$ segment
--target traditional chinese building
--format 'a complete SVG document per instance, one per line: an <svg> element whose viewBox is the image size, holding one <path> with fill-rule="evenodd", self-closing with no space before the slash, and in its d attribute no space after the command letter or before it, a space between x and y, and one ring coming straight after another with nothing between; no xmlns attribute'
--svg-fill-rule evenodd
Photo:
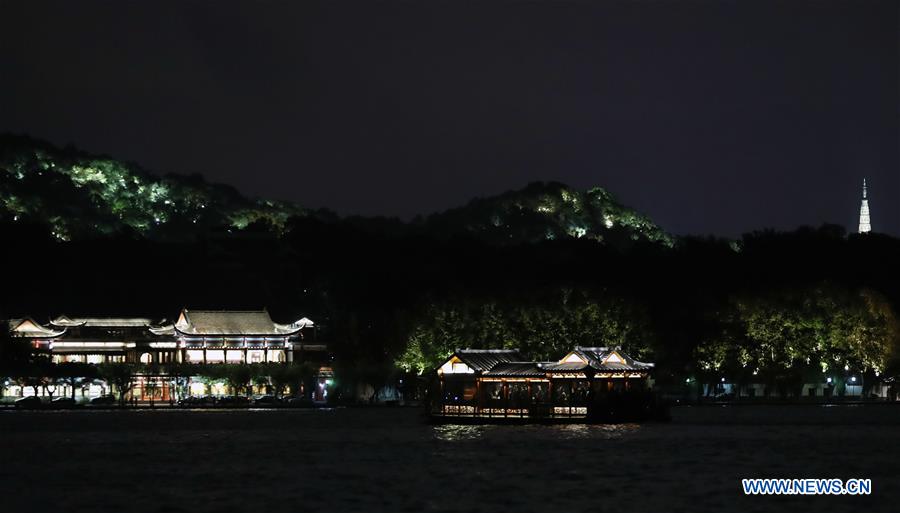
<svg viewBox="0 0 900 513"><path fill-rule="evenodd" d="M252 311L198 311L183 309L174 323L156 322L148 318L71 318L63 315L51 320L45 325L28 318L9 320L8 325L12 337L27 339L35 352L46 355L53 363L112 364L142 364L130 395L139 402L152 397L162 401L175 399L175 385L168 373L167 364L240 364L309 362L318 370L316 390L311 391L312 400L324 400L326 382L332 375L326 345L318 342L314 323L306 317L287 324L275 323L266 310ZM108 391L108 387L100 386L91 395ZM14 395L28 392L19 387ZM68 394L70 390L59 390L60 394Z"/></svg>
<svg viewBox="0 0 900 513"><path fill-rule="evenodd" d="M457 351L437 369L438 400L432 406L432 413L439 417L565 419L588 417L592 409L607 407L621 409L623 400L644 400L649 387L649 376L654 364L636 361L620 350L602 347L577 347L557 362L541 362L525 361L517 350L497 350L463 349Z"/></svg>
<svg viewBox="0 0 900 513"><path fill-rule="evenodd" d="M48 348L54 363L73 362L95 364L137 362L145 351L156 347L159 343L149 330L154 322L148 318L70 318L64 315L51 320L48 327L63 332L57 339L51 341ZM162 361L171 362L173 357L169 355Z"/></svg>
<svg viewBox="0 0 900 513"><path fill-rule="evenodd" d="M177 361L191 363L289 363L302 358L304 352L320 352L326 350L325 346L315 341L313 322L306 318L301 319L289 324L280 324L273 322L267 311L194 311L183 309L174 324L148 328L150 332L166 345L165 349L174 350ZM149 352L148 359L166 358L166 351Z"/></svg>
<svg viewBox="0 0 900 513"><path fill-rule="evenodd" d="M12 336L29 339L35 349L50 355L54 363L73 362L96 364L105 363L127 363L162 364L175 362L194 363L261 363L266 362L289 363L303 358L305 353L326 351L326 346L315 341L314 323L306 317L286 325L273 322L267 311L194 311L183 309L175 323L169 324L154 322L148 318L71 318L61 315L43 326L30 318L8 321Z"/></svg>

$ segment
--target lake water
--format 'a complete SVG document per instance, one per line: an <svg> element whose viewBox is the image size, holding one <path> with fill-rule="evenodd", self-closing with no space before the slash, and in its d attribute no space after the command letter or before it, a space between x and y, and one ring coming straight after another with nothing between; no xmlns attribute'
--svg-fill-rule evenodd
<svg viewBox="0 0 900 513"><path fill-rule="evenodd" d="M677 408L672 424L531 426L434 426L423 423L418 410L396 408L252 411L138 411L0 412L0 432L3 442L0 476L2 511L168 512L431 511L537 512L601 511L640 512L803 511L900 511L900 407L890 406L758 406ZM872 478L872 496L782 497L743 496L741 477Z"/></svg>

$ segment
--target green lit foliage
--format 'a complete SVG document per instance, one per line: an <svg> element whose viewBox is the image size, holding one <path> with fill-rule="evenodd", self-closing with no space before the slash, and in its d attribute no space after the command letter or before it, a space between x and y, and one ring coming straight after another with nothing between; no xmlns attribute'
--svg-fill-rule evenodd
<svg viewBox="0 0 900 513"><path fill-rule="evenodd" d="M300 216L305 215L304 211L295 205L287 202L262 201L250 208L244 208L236 210L228 215L229 224L233 227L239 229L244 229L255 223L262 223L273 228L277 233L282 233L285 229L289 219L293 216Z"/></svg>
<svg viewBox="0 0 900 513"><path fill-rule="evenodd" d="M273 235L281 235L289 230L291 218L313 215L306 210L290 202L249 200L228 186L207 183L198 175L157 177L134 165L108 158L89 155L68 149L60 150L48 144L22 137L0 135L0 217L42 226L57 240L70 240L122 234L163 239L182 239L196 236L208 230L238 233L252 226L265 226ZM559 183L534 183L521 190L473 201L464 207L433 215L424 222L404 227L410 229L424 228L430 236L467 235L495 244L518 244L570 238L596 240L621 248L644 242L672 245L672 239L647 218L621 205L606 190L595 188L584 192L573 190ZM317 212L318 218L328 214Z"/></svg>
<svg viewBox="0 0 900 513"><path fill-rule="evenodd" d="M556 360L575 346L608 346L621 347L638 359L647 356L654 335L645 329L648 324L646 311L624 299L605 296L594 296L585 292L564 288L556 291L540 302L524 302L511 299L468 302L462 299L438 304L432 303L423 309L409 336L406 350L395 362L404 370L422 373L437 366L457 348L518 348L529 358L541 360Z"/></svg>
<svg viewBox="0 0 900 513"><path fill-rule="evenodd" d="M437 306L433 304L427 306L421 314L421 320L414 325L409 336L406 350L397 360L397 366L405 370L423 373L432 368L458 348L469 347L474 347L465 332L467 327L466 323L471 321L469 313L462 311L457 307L446 305Z"/></svg>
<svg viewBox="0 0 900 513"><path fill-rule="evenodd" d="M649 242L672 246L673 239L646 217L618 203L613 196L602 188L594 188L584 192L573 190L562 184L536 182L519 191L512 191L495 197L474 200L464 207L433 215L427 219L426 226L436 233L457 234L461 233L494 243L525 243L568 238L598 240L622 247L639 242Z"/></svg>
<svg viewBox="0 0 900 513"><path fill-rule="evenodd" d="M199 175L186 176L170 175L162 178L149 174L136 166L107 158L97 157L70 150L59 150L45 143L22 137L2 136L0 140L0 217L9 217L12 221L46 226L53 237L62 241L123 233L135 233L147 237L167 238L199 233L203 229L242 229L261 220L276 233L283 232L290 217L306 215L306 210L288 202L256 201L245 198L230 187L206 183Z"/></svg>
<svg viewBox="0 0 900 513"><path fill-rule="evenodd" d="M699 375L711 382L724 375L734 382L760 382L776 387L783 393L790 387L812 382L824 382L826 376L842 376L848 372L876 375L883 373L900 340L900 322L887 300L878 293L867 289L854 293L834 286L823 285L797 291L781 291L764 294L743 294L733 296L726 311L716 313L721 328L697 346L695 353Z"/></svg>

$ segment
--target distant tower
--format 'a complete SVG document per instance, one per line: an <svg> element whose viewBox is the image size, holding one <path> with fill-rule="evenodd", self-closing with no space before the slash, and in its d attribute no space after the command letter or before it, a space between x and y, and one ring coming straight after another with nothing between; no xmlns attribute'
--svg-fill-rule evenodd
<svg viewBox="0 0 900 513"><path fill-rule="evenodd" d="M871 230L870 214L867 196L867 188L865 179L864 177L863 186L862 199L860 208L859 227L858 229L859 233L869 233Z"/></svg>

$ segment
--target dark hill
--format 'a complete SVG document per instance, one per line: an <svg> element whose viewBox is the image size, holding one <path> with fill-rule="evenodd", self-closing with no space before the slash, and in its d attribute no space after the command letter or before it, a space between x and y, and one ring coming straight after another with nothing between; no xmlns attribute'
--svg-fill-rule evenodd
<svg viewBox="0 0 900 513"><path fill-rule="evenodd" d="M671 245L672 239L648 218L618 203L607 190L597 187L581 193L559 183L534 182L523 189L473 200L466 205L408 223L382 218L339 218L328 211L311 211L291 202L249 199L228 185L209 183L201 175L155 175L136 165L104 156L91 155L72 148L59 149L51 144L24 136L0 135L0 217L3 223L33 227L44 235L63 241L125 236L136 238L175 240L248 229L279 235L292 226L291 217L314 217L329 224L340 222L380 236L414 235L440 239L465 237L496 245L511 245L569 238L594 240L618 247L643 242Z"/></svg>

